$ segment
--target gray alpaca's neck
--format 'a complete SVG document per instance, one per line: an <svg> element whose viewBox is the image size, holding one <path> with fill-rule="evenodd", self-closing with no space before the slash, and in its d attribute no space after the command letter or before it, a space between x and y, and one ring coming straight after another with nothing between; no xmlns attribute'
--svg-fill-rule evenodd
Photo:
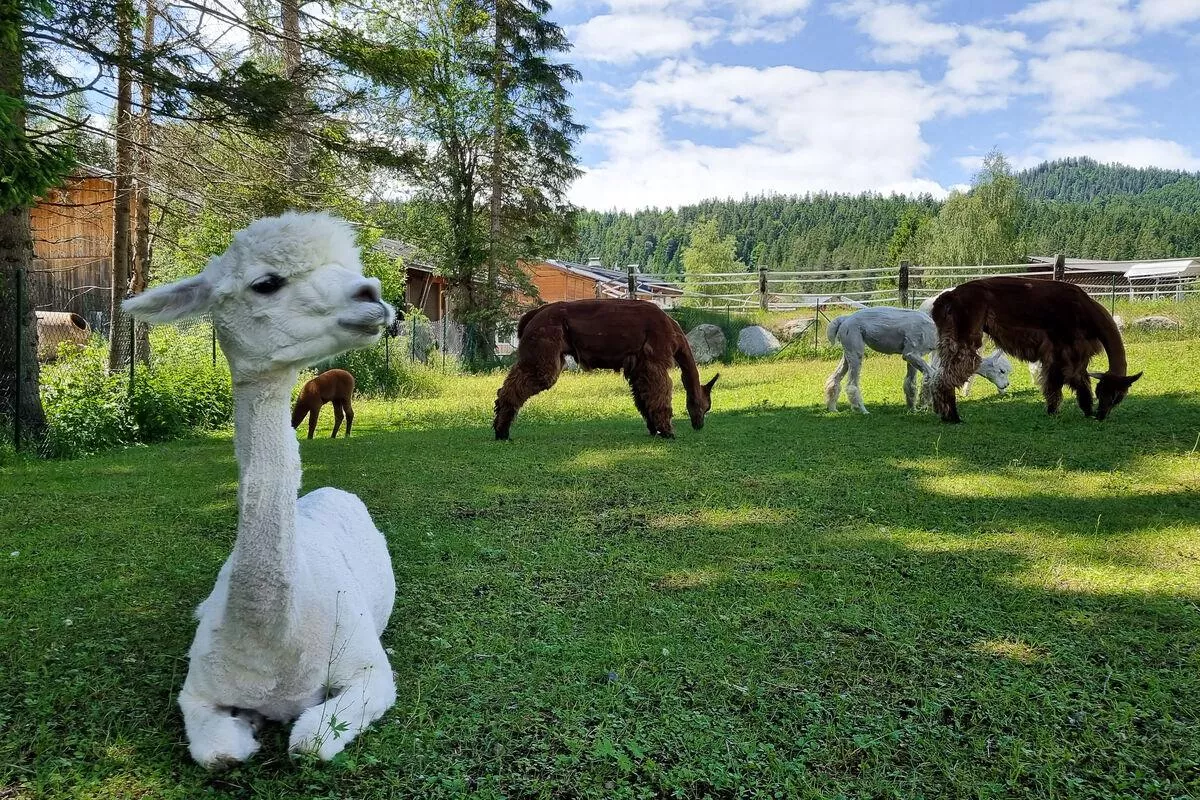
<svg viewBox="0 0 1200 800"><path fill-rule="evenodd" d="M293 429L288 425L290 393L296 377L295 371L288 371L234 381L235 427L235 451L239 469L237 537L233 551L227 612L238 620L240 629L266 627L278 630L290 617L296 569L296 503L301 477L299 450Z"/></svg>

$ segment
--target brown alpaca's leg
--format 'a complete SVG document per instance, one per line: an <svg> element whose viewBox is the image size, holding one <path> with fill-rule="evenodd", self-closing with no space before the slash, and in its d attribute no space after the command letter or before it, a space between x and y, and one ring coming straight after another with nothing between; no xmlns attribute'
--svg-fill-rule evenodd
<svg viewBox="0 0 1200 800"><path fill-rule="evenodd" d="M629 382L635 406L644 420L650 435L654 436L657 432L655 424L646 405L643 393L639 391L637 386L634 382L635 370L626 369L624 374L627 381Z"/></svg>
<svg viewBox="0 0 1200 800"><path fill-rule="evenodd" d="M630 373L630 384L636 399L640 397L641 405L645 407L648 427L652 428L654 433L665 438L674 438L672 418L671 396L672 390L670 375L666 368L657 365L644 363L636 366Z"/></svg>
<svg viewBox="0 0 1200 800"><path fill-rule="evenodd" d="M320 405L315 405L310 411L308 430L308 434L307 438L310 440L314 438L315 431L317 426L320 408Z"/></svg>
<svg viewBox="0 0 1200 800"><path fill-rule="evenodd" d="M549 370L543 365L519 362L511 370L497 394L493 425L496 440L508 440L511 425L520 408L533 396L552 387L557 380L560 367L557 360Z"/></svg>
<svg viewBox="0 0 1200 800"><path fill-rule="evenodd" d="M341 400L333 400L332 404L334 412L335 422L331 438L336 438L339 429L343 421L344 414Z"/></svg>
<svg viewBox="0 0 1200 800"><path fill-rule="evenodd" d="M1075 373L1068 381L1068 384L1076 394L1077 402L1081 410L1086 417L1092 417L1094 412L1093 410L1094 400L1091 384L1086 372Z"/></svg>
<svg viewBox="0 0 1200 800"><path fill-rule="evenodd" d="M1049 415L1057 414L1061 405L1063 389L1065 378L1061 364L1056 362L1044 363L1041 375L1042 390L1046 405L1046 410Z"/></svg>
<svg viewBox="0 0 1200 800"><path fill-rule="evenodd" d="M346 425L345 430L345 437L349 438L354 418L354 412L351 398L349 396L343 401L344 405L345 421Z"/></svg>
<svg viewBox="0 0 1200 800"><path fill-rule="evenodd" d="M955 391L978 368L981 360L978 351L977 340L981 341L981 337L976 334L965 343L946 336L939 341L938 358L940 365L934 390L933 401L935 410L943 421L953 423L962 422L958 413Z"/></svg>

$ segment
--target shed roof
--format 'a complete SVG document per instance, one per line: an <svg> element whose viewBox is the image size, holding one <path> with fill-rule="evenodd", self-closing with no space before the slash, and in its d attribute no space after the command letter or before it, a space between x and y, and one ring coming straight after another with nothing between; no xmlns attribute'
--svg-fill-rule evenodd
<svg viewBox="0 0 1200 800"><path fill-rule="evenodd" d="M590 279L602 284L612 284L624 287L628 279L628 273L618 270L580 264L572 262L551 259L541 262L555 267ZM682 289L675 284L660 278L635 273L638 291L650 294L668 294L675 295L682 294Z"/></svg>

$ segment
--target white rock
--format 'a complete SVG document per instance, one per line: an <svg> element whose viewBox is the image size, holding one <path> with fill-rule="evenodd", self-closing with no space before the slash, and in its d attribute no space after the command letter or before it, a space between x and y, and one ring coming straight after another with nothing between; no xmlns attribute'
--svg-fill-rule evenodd
<svg viewBox="0 0 1200 800"><path fill-rule="evenodd" d="M740 331L737 345L740 352L745 355L752 356L763 356L772 354L779 351L782 346L775 336L761 326L748 326Z"/></svg>
<svg viewBox="0 0 1200 800"><path fill-rule="evenodd" d="M721 328L715 325L703 322L686 335L695 359L698 364L708 364L721 358L725 354L727 343L725 335Z"/></svg>

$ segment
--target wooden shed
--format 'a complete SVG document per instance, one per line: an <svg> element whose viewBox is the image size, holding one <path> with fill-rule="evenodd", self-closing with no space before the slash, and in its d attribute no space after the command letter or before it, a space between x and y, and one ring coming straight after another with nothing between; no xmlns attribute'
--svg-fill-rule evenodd
<svg viewBox="0 0 1200 800"><path fill-rule="evenodd" d="M37 311L72 312L82 315L92 327L101 327L110 308L112 277L112 240L114 221L114 180L102 170L84 167L42 197L30 211L34 255L29 276L29 291L31 302Z"/></svg>

